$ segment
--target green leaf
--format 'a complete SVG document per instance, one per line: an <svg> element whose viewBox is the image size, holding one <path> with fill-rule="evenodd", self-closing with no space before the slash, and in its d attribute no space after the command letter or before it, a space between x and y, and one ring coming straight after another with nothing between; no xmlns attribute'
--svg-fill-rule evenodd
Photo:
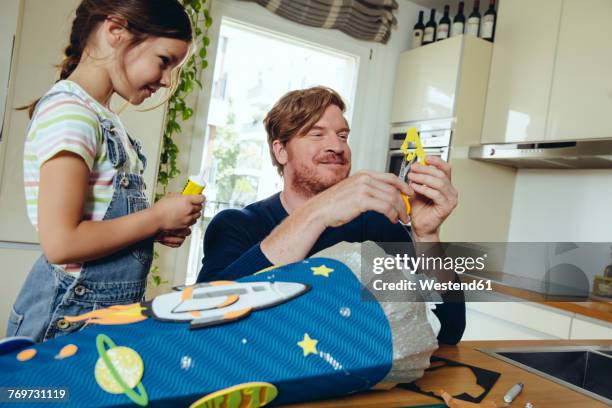
<svg viewBox="0 0 612 408"><path fill-rule="evenodd" d="M186 108L186 109L182 111L182 118L185 122L186 121L193 116L193 110L190 108Z"/></svg>
<svg viewBox="0 0 612 408"><path fill-rule="evenodd" d="M186 103L185 98L194 90L195 84L200 89L204 88L199 79L200 71L208 68L207 55L207 48L211 42L207 34L207 30L213 23L209 10L206 6L206 0L180 0L184 7L194 28L194 41L197 45L200 41L204 45L196 51L199 51L190 57L181 72L177 89L168 101L166 121L158 170L157 185L162 187L163 193L156 193L155 200L161 199L167 190L170 180L181 173L177 166L177 161L179 150L173 139L174 135L183 132L177 119L179 114L182 122L186 122L194 116L193 108ZM160 275L152 279L156 285L168 282L162 280ZM230 157L237 158L238 151L232 148ZM152 269L159 275L159 270L156 266ZM231 183L235 182L235 177L231 175Z"/></svg>

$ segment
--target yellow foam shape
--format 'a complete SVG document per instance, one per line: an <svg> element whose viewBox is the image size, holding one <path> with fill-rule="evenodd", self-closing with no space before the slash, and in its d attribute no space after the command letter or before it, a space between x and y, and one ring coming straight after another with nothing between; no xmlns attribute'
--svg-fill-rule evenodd
<svg viewBox="0 0 612 408"><path fill-rule="evenodd" d="M117 346L108 350L107 354L113 366L117 371L122 379L130 389L133 388L140 383L144 370L143 362L139 354L130 348L122 346ZM95 379L99 386L107 392L114 394L122 394L124 391L120 384L114 379L110 370L106 365L101 356L97 362L94 369Z"/></svg>
<svg viewBox="0 0 612 408"><path fill-rule="evenodd" d="M404 202L406 210L406 213L409 214L411 213L411 205L407 196L403 193L401 193L401 196Z"/></svg>
<svg viewBox="0 0 612 408"><path fill-rule="evenodd" d="M406 136L403 143L400 148L400 149L405 156L406 163L412 161L416 155L418 163L422 165L426 165L426 154L421 142L419 134L416 128L413 127L408 129ZM405 204L406 211L407 215L411 213L411 205L407 196L403 193L400 194ZM410 149L410 144L414 144L414 148Z"/></svg>
<svg viewBox="0 0 612 408"><path fill-rule="evenodd" d="M256 408L265 406L277 397L278 391L276 387L271 383L259 382L250 382L241 384L214 392L203 397L191 404L189 408L215 408L219 407L230 408Z"/></svg>
<svg viewBox="0 0 612 408"><path fill-rule="evenodd" d="M418 133L416 128L412 127L407 131L405 139L400 149L405 156L405 161L411 161L416 154L419 164L426 165L426 154L423 147ZM409 147L411 143L415 146L412 150Z"/></svg>

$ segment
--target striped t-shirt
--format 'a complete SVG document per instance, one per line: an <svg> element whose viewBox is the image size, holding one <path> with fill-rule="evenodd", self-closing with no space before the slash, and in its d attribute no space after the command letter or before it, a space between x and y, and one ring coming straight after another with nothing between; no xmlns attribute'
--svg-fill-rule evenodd
<svg viewBox="0 0 612 408"><path fill-rule="evenodd" d="M47 93L66 91L79 95L80 98L64 93L52 96L40 102L29 129L26 139L24 151L24 181L28 215L33 226L38 230L38 197L41 165L62 151L68 151L78 155L83 159L90 171L89 180L89 189L84 207L83 220L102 220L112 199L114 190L112 182L117 171L112 165L107 154L107 146L102 134L97 114L104 119L108 119L113 122L127 154L126 169L132 173L140 174L142 165L127 136L125 129L118 116L97 102L78 85L72 81L64 80L56 83ZM79 274L81 264L60 265L64 271L73 274ZM70 179L70 175L66 175L67 183Z"/></svg>

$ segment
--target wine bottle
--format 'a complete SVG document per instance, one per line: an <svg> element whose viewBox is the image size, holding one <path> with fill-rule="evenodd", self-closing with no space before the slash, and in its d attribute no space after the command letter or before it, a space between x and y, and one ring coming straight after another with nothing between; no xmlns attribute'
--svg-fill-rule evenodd
<svg viewBox="0 0 612 408"><path fill-rule="evenodd" d="M481 37L486 40L493 42L494 40L496 23L496 19L495 0L490 0L490 4L482 19L481 33Z"/></svg>
<svg viewBox="0 0 612 408"><path fill-rule="evenodd" d="M451 38L458 35L462 35L464 32L465 25L464 6L464 2L460 0L457 14L453 20L453 24L451 30Z"/></svg>
<svg viewBox="0 0 612 408"><path fill-rule="evenodd" d="M446 39L449 37L451 21L449 15L450 6L445 4L444 10L444 14L439 23L437 29L436 40L438 41Z"/></svg>
<svg viewBox="0 0 612 408"><path fill-rule="evenodd" d="M426 45L435 42L435 40L437 25L435 21L435 15L436 11L435 9L431 9L430 19L427 23L425 27L423 38L423 45Z"/></svg>
<svg viewBox="0 0 612 408"><path fill-rule="evenodd" d="M474 8L467 21L466 32L467 35L478 36L479 32L481 16L479 9L480 4L480 0L474 0Z"/></svg>
<svg viewBox="0 0 612 408"><path fill-rule="evenodd" d="M415 25L413 30L412 39L412 44L411 48L417 48L421 46L423 42L423 37L425 26L423 22L424 12L420 10L418 22Z"/></svg>

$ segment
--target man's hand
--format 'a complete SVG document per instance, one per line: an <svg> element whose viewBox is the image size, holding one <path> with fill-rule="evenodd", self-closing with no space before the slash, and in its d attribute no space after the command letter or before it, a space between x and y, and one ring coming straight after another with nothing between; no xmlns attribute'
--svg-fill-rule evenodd
<svg viewBox="0 0 612 408"><path fill-rule="evenodd" d="M400 221L407 223L409 219L404 202L400 193L408 194L410 190L408 184L402 181L396 176L390 173L384 173L369 171L360 171L353 175L333 186L309 200L305 207L320 214L320 220L325 228L341 226L351 221L361 214L367 211L375 211L384 215L393 223Z"/></svg>
<svg viewBox="0 0 612 408"><path fill-rule="evenodd" d="M261 249L264 255L274 264L285 264L304 259L326 228L341 226L351 221L366 211L376 211L386 216L392 223L396 223L400 220L408 223L408 218L405 205L400 193L408 194L410 191L408 185L393 174L368 171L361 171L311 198L302 206L294 211L261 242Z"/></svg>
<svg viewBox="0 0 612 408"><path fill-rule="evenodd" d="M457 205L458 201L458 193L451 183L451 165L436 156L426 156L427 165L413 164L408 177L410 183L408 196L412 209L410 218L415 241L425 241L434 242L439 241L439 229L441 224L450 214Z"/></svg>
<svg viewBox="0 0 612 408"><path fill-rule="evenodd" d="M185 240L187 236L191 235L191 228L186 228L181 230L167 231L163 231L157 234L155 238L155 241L169 247L176 248L180 247Z"/></svg>

